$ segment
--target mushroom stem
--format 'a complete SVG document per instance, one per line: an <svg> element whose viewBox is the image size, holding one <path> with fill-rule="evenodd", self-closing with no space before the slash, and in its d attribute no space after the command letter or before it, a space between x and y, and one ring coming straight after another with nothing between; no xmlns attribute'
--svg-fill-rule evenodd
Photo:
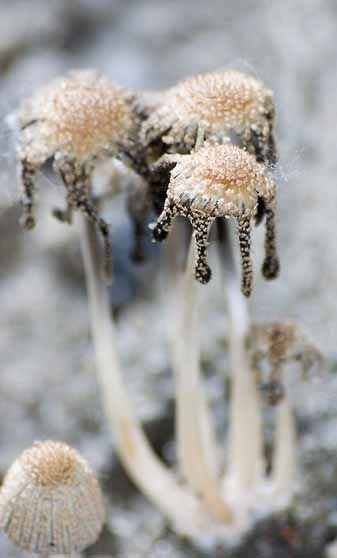
<svg viewBox="0 0 337 558"><path fill-rule="evenodd" d="M297 465L296 450L296 430L293 410L289 399L286 394L284 398L277 406L274 459L273 471L272 476L272 481L275 495L281 498L287 503L291 494L294 483Z"/></svg>
<svg viewBox="0 0 337 558"><path fill-rule="evenodd" d="M117 452L122 463L132 479L138 487L173 523L179 533L197 534L200 522L205 520L196 497L187 489L179 484L171 473L157 458L149 444L139 423L133 413L131 405L119 366L115 345L115 331L113 322L110 315L110 307L107 289L99 273L100 267L99 249L96 232L92 225L82 215L77 215L81 231L81 243L86 275L91 314L92 329L96 358L97 371L105 413L113 433Z"/></svg>
<svg viewBox="0 0 337 558"><path fill-rule="evenodd" d="M240 291L240 285L236 269L228 230L224 221L218 221L219 252L225 279L225 288L230 331L229 336L229 354L232 385L230 408L229 433L229 446L228 479L235 493L243 493L254 489L262 471L262 427L259 398L253 375L249 365L246 347L246 338L250 325L249 315L246 300Z"/></svg>
<svg viewBox="0 0 337 558"><path fill-rule="evenodd" d="M218 469L217 457L218 451L216 444L214 431L208 406L203 389L200 368L198 293L199 286L194 277L195 245L194 235L191 242L185 270L177 274L176 284L174 290L178 295L176 302L176 312L174 334L172 345L176 395L176 428L177 450L180 471L184 478L207 503L209 508L215 517L223 522L229 522L232 518L230 510L222 498L219 484L217 479Z"/></svg>

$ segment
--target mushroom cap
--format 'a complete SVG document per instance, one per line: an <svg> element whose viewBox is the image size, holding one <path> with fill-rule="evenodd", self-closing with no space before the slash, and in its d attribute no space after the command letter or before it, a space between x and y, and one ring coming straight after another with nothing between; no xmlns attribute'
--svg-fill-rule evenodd
<svg viewBox="0 0 337 558"><path fill-rule="evenodd" d="M181 119L185 119L191 122L196 120L208 127L229 129L234 128L242 128L249 124L255 124L265 113L266 100L272 101L272 92L266 88L262 82L235 70L200 74L180 82L168 93L176 105L177 113Z"/></svg>
<svg viewBox="0 0 337 558"><path fill-rule="evenodd" d="M264 86L263 82L236 70L229 70L200 74L184 80L163 94L162 102L154 112L146 124L146 129L166 130L172 127L164 137L164 141L175 144L182 128L195 125L201 126L209 133L224 132L228 134L232 129L239 133L250 127L258 128L264 125L267 115L274 114L273 92Z"/></svg>
<svg viewBox="0 0 337 558"><path fill-rule="evenodd" d="M283 322L279 321L268 322L260 324L253 324L251 331L251 335L254 342L260 349L269 354L272 361L280 361L291 357L296 343L297 343L304 338L300 334L300 327L292 321L288 320Z"/></svg>
<svg viewBox="0 0 337 558"><path fill-rule="evenodd" d="M96 541L105 521L105 514L101 490L95 477L85 460L73 449L65 444L51 441L37 443L23 452L10 468L6 475L0 491L0 526L12 541L21 549L37 553L43 552L69 554L73 552L80 552Z"/></svg>
<svg viewBox="0 0 337 558"><path fill-rule="evenodd" d="M189 155L172 155L172 160L176 161L176 165L171 172L171 177L168 189L168 197L174 200L177 204L183 205L181 200L185 199L191 202L190 208L216 216L238 216L244 212L253 215L256 209L258 197L264 198L267 203L271 203L275 195L275 185L264 165L256 162L255 158L244 150L230 144L215 145L208 144Z"/></svg>
<svg viewBox="0 0 337 558"><path fill-rule="evenodd" d="M286 379L285 375L285 365L292 363L298 363L302 372L301 377L306 380L309 376L314 376L317 369L323 362L322 355L302 329L297 323L288 320L281 322L277 321L254 324L251 328L249 337L252 367L257 371L259 376L263 377L262 385L264 393L271 404L276 404L283 398L286 391L283 385ZM264 361L267 365L267 369L261 365Z"/></svg>
<svg viewBox="0 0 337 558"><path fill-rule="evenodd" d="M24 102L18 114L18 121L21 126L28 126L23 131L23 136L29 145L27 148L33 159L40 152L48 156L58 151L62 154L68 154L80 161L84 161L96 155L105 150L110 150L120 142L127 142L132 125L132 118L130 105L125 91L105 77L94 71L87 70L72 72L66 77L56 79L41 89L31 98Z"/></svg>
<svg viewBox="0 0 337 558"><path fill-rule="evenodd" d="M309 368L321 363L322 359L322 355L310 338L300 325L290 320L276 321L253 324L251 328L250 338L253 348L261 353L267 355L271 363L279 363L289 361L299 361L303 367L303 371L307 372Z"/></svg>

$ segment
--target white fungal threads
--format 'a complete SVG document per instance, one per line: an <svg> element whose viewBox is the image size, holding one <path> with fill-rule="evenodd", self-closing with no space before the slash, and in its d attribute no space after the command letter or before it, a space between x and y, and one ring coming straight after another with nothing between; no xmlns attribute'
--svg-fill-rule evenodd
<svg viewBox="0 0 337 558"><path fill-rule="evenodd" d="M182 81L162 95L162 99L143 127L143 142L148 144L160 135L166 146L184 146L189 151L195 146L199 135L203 135L207 138L222 139L232 131L236 132L241 138L243 145L261 161L273 163L276 157L273 137L274 117L275 112L272 92L264 86L262 82L235 70L208 73L198 75Z"/></svg>
<svg viewBox="0 0 337 558"><path fill-rule="evenodd" d="M268 268L270 278L278 273L278 262L276 251L274 216L276 189L275 184L263 165L257 163L254 157L238 147L231 145L206 145L188 155L175 155L164 157L163 165L168 160L176 162L175 167L171 170L166 202L153 231L155 240L162 240L168 235L174 216L181 215L188 217L192 225L196 242L197 258L195 272L196 278L202 283L207 283L212 275L207 262L207 250L209 229L216 217L232 217L237 218L242 267L242 291L246 296L250 296L252 285L252 267L250 257L250 233L251 221L255 216L259 199L263 200L268 211L270 220L266 238L266 257L263 269ZM273 257L274 266L272 272L266 264Z"/></svg>
<svg viewBox="0 0 337 558"><path fill-rule="evenodd" d="M110 246L107 223L98 217L91 196L91 186L90 182L95 160L117 155L131 145L131 137L134 124L131 108L126 92L103 76L93 71L80 71L71 73L68 77L58 79L43 88L23 104L17 115L17 121L20 127L19 144L17 150L19 169L19 180L22 191L22 224L27 230L35 227L34 203L35 173L49 158L53 158L54 170L61 175L67 191L67 210L55 210L54 215L61 220L70 223L72 218L72 212L77 209L83 212L89 220L95 224L101 233L105 249L105 269L109 274L110 266Z"/></svg>
<svg viewBox="0 0 337 558"><path fill-rule="evenodd" d="M82 551L96 541L105 521L105 513L100 489L97 480L85 461L76 451L63 443L48 441L36 443L26 451L13 463L4 480L0 493L0 525L15 545L22 549L47 556L48 552L69 554Z"/></svg>

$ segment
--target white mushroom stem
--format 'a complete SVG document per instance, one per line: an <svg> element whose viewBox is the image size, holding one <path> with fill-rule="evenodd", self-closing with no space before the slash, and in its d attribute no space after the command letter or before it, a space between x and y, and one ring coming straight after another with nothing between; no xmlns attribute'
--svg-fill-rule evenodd
<svg viewBox="0 0 337 558"><path fill-rule="evenodd" d="M146 438L142 429L133 413L131 404L127 394L116 353L114 325L110 315L110 307L107 289L100 276L100 261L96 233L92 226L83 216L77 215L81 231L81 243L86 275L91 314L92 331L96 356L97 373L105 412L113 433L117 452L121 461L132 479L139 488L174 524L176 530L181 533L196 535L204 519L197 499L189 490L178 484L175 478L155 455Z"/></svg>
<svg viewBox="0 0 337 558"><path fill-rule="evenodd" d="M195 242L192 238L185 271L176 273L176 286L172 285L176 295L176 308L174 326L174 336L172 340L173 364L175 379L176 401L176 438L179 469L184 478L207 503L209 508L215 517L221 521L226 522L231 521L231 512L222 499L218 478L217 449L210 413L203 388L200 367L200 346L199 333L198 290L199 286L194 277L195 255Z"/></svg>
<svg viewBox="0 0 337 558"><path fill-rule="evenodd" d="M229 454L229 475L239 491L253 490L262 473L262 431L260 407L260 403L255 381L249 363L245 344L246 342L247 324L246 304L239 288L238 277L236 280L228 281L226 286L227 298L231 328L229 343L230 368L232 376L232 387L230 409Z"/></svg>
<svg viewBox="0 0 337 558"><path fill-rule="evenodd" d="M260 402L255 381L250 368L246 347L246 338L250 325L249 315L246 300L240 290L240 282L233 257L228 230L223 229L223 238L219 245L219 250L225 281L225 289L228 312L229 334L229 353L231 376L231 394L229 428L228 472L225 483L229 482L234 494L246 494L256 488L256 484L261 477L263 460L262 455L262 423L260 409Z"/></svg>
<svg viewBox="0 0 337 558"><path fill-rule="evenodd" d="M286 504L292 494L297 468L296 435L295 420L294 413L289 398L286 396L278 405L276 411L276 426L273 471L272 476L272 485L275 496L279 498Z"/></svg>

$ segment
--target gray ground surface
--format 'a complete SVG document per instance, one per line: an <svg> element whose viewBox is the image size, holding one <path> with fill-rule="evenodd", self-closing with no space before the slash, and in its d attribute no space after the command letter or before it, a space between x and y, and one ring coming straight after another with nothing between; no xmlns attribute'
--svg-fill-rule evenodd
<svg viewBox="0 0 337 558"><path fill-rule="evenodd" d="M44 81L71 68L96 67L124 85L144 89L164 87L194 72L234 66L251 71L274 89L278 108L278 134L281 159L279 171L279 228L282 275L278 281L268 284L258 274L261 257L261 231L255 234L256 287L250 305L255 319L293 318L303 323L327 358L327 365L318 384L294 387L299 420L302 472L299 496L291 513L260 525L241 547L227 555L240 557L321 557L325 544L337 535L337 446L336 439L337 355L336 351L337 301L336 211L337 203L336 111L337 7L336 1L308 0L278 2L246 0L201 2L184 0L161 1L97 0L0 0L0 111L3 116L15 108L17 101ZM37 439L52 438L66 441L81 450L100 474L109 503L109 527L97 546L97 552L120 556L195 556L201 554L166 530L162 519L128 482L114 458L112 441L101 410L95 378L85 293L76 232L53 222L47 210L53 199L62 200L62 191L49 176L40 177L41 219L35 233L23 234L18 228L13 153L5 126L0 127L0 189L2 193L0 229L0 472L1 476L18 453ZM172 430L172 390L162 306L153 300L155 263L138 269L128 263L126 254L130 229L126 217L118 210L110 211L118 277L113 298L119 308L119 346L130 390L155 446L169 455ZM226 364L221 290L216 280L208 290L211 301L203 326L203 359L210 376L210 391L216 404L223 392L221 376ZM0 555L15 557L20 555L0 534ZM210 555L227 556L222 548Z"/></svg>

